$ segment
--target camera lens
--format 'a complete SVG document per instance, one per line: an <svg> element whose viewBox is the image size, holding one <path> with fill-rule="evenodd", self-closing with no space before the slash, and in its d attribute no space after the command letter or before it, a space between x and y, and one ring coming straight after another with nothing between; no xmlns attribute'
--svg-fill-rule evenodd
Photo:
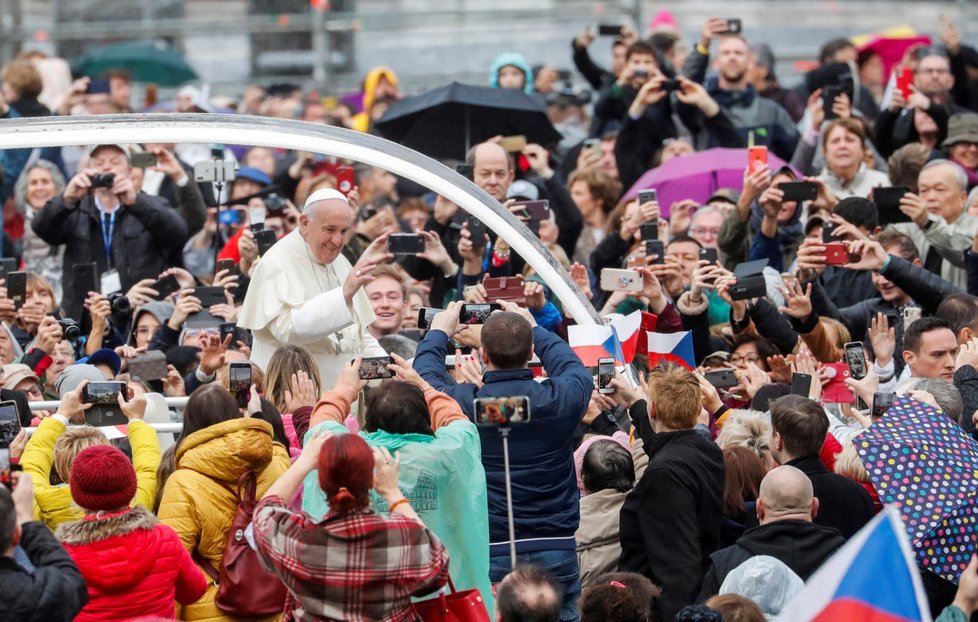
<svg viewBox="0 0 978 622"><path fill-rule="evenodd" d="M110 297L112 313L117 314L122 314L129 313L132 309L130 300L124 295L120 294L116 294Z"/></svg>
<svg viewBox="0 0 978 622"><path fill-rule="evenodd" d="M63 332L64 339L71 341L75 341L81 337L81 331L76 321L67 318L59 321L59 324Z"/></svg>

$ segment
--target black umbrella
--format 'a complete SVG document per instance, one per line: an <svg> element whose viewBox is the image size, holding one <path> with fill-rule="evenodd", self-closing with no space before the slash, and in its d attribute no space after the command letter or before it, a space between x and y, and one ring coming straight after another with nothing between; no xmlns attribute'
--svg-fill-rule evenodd
<svg viewBox="0 0 978 622"><path fill-rule="evenodd" d="M383 137L414 149L433 158L463 158L470 146L497 135L524 135L530 143L546 145L558 142L561 138L547 117L543 102L517 89L497 89L454 82L423 94L396 101L375 125Z"/></svg>

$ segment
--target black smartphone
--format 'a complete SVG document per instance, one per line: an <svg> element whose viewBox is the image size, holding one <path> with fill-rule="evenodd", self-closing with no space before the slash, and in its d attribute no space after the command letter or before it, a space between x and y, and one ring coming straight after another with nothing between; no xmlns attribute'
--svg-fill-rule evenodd
<svg viewBox="0 0 978 622"><path fill-rule="evenodd" d="M794 372L792 375L790 394L800 396L809 399L812 379L810 374Z"/></svg>
<svg viewBox="0 0 978 622"><path fill-rule="evenodd" d="M18 266L17 260L14 258L0 258L0 279L6 279L6 275L17 270Z"/></svg>
<svg viewBox="0 0 978 622"><path fill-rule="evenodd" d="M744 300L766 296L767 290L766 280L762 274L743 277L738 277L736 283L730 287L729 292L731 299L736 300Z"/></svg>
<svg viewBox="0 0 978 622"><path fill-rule="evenodd" d="M826 220L822 227L822 239L823 243L828 244L842 242L842 238L835 235L835 230L836 224L830 221Z"/></svg>
<svg viewBox="0 0 978 622"><path fill-rule="evenodd" d="M410 255L425 252L425 239L421 234L401 233L399 234L392 234L388 239L388 251L395 255Z"/></svg>
<svg viewBox="0 0 978 622"><path fill-rule="evenodd" d="M228 335L232 336L231 344L234 344L238 339L238 332L236 323L232 322L224 322L219 325L219 331L222 344Z"/></svg>
<svg viewBox="0 0 978 622"><path fill-rule="evenodd" d="M15 401L10 400L0 402L0 445L8 445L17 435L21 428L19 413L17 409L17 405Z"/></svg>
<svg viewBox="0 0 978 622"><path fill-rule="evenodd" d="M597 377L597 385L599 394L610 394L614 393L616 389L610 384L615 375L615 358L601 358L598 360Z"/></svg>
<svg viewBox="0 0 978 622"><path fill-rule="evenodd" d="M456 171L461 175L470 181L474 181L474 165L463 164L456 166Z"/></svg>
<svg viewBox="0 0 978 622"><path fill-rule="evenodd" d="M264 229L254 234L258 250L259 257L262 257L277 241L277 235L275 231L271 229Z"/></svg>
<svg viewBox="0 0 978 622"><path fill-rule="evenodd" d="M365 380L384 379L394 377L394 372L388 368L392 361L391 357L387 356L381 357L373 357L363 358L359 370L359 375L360 379Z"/></svg>
<svg viewBox="0 0 978 622"><path fill-rule="evenodd" d="M878 419L884 416L890 407L896 401L897 397L895 393L889 392L874 392L873 401L871 412L872 419Z"/></svg>
<svg viewBox="0 0 978 622"><path fill-rule="evenodd" d="M459 323L465 325L484 324L490 315L494 310L501 310L501 306L496 303L470 303L462 305L459 317Z"/></svg>
<svg viewBox="0 0 978 622"><path fill-rule="evenodd" d="M96 263L94 263L74 264L72 267L76 300L83 301L87 298L89 292L101 292L100 281ZM8 281L7 285L9 293L10 285Z"/></svg>
<svg viewBox="0 0 978 622"><path fill-rule="evenodd" d="M658 225L656 222L648 222L640 225L640 236L643 241L659 240Z"/></svg>
<svg viewBox="0 0 978 622"><path fill-rule="evenodd" d="M784 193L783 200L786 202L791 201L795 202L802 201L814 201L817 197L817 186L814 182L799 181L794 182L782 182L776 187Z"/></svg>
<svg viewBox="0 0 978 622"><path fill-rule="evenodd" d="M717 249L713 248L701 248L699 251L699 261L706 261L711 264L716 264L718 261L718 253Z"/></svg>
<svg viewBox="0 0 978 622"><path fill-rule="evenodd" d="M215 274L222 271L226 271L229 273L233 273L236 267L236 262L232 259L218 259L216 265Z"/></svg>
<svg viewBox="0 0 978 622"><path fill-rule="evenodd" d="M229 370L229 390L235 398L239 408L247 408L250 397L250 388L252 384L252 368L250 363L246 362L231 362Z"/></svg>
<svg viewBox="0 0 978 622"><path fill-rule="evenodd" d="M418 329L426 330L430 329L430 325L435 316L443 310L436 308L423 307L419 309L417 324Z"/></svg>
<svg viewBox="0 0 978 622"><path fill-rule="evenodd" d="M86 90L86 94L107 94L111 92L110 83L108 79L94 79L89 82Z"/></svg>
<svg viewBox="0 0 978 622"><path fill-rule="evenodd" d="M708 382L716 388L727 388L737 386L739 382L735 375L735 370L731 368L724 368L705 372L704 376Z"/></svg>
<svg viewBox="0 0 978 622"><path fill-rule="evenodd" d="M660 265L664 264L665 253L663 241L658 239L650 239L645 241L645 246L646 258L656 256L655 260L651 262L654 265Z"/></svg>
<svg viewBox="0 0 978 622"><path fill-rule="evenodd" d="M218 286L199 286L194 289L193 296L200 300L203 309L206 310L215 305L222 304L226 304L225 288Z"/></svg>
<svg viewBox="0 0 978 622"><path fill-rule="evenodd" d="M598 36L619 36L623 27L621 25L613 24L598 24L597 28L597 32Z"/></svg>
<svg viewBox="0 0 978 622"><path fill-rule="evenodd" d="M7 297L13 300L17 309L20 309L26 301L27 273L23 271L17 271L8 273L6 283Z"/></svg>
<svg viewBox="0 0 978 622"><path fill-rule="evenodd" d="M485 237L488 231L488 230L485 224L473 216L469 215L465 219L472 243L474 248L484 248L486 245L486 241Z"/></svg>
<svg viewBox="0 0 978 622"><path fill-rule="evenodd" d="M849 368L851 377L856 380L864 379L868 372L867 363L864 348L862 342L850 342L844 344L845 361Z"/></svg>
<svg viewBox="0 0 978 622"><path fill-rule="evenodd" d="M526 423L530 421L530 404L528 396L512 396L510 397L476 398L474 402L475 421L478 425L507 426L513 424Z"/></svg>
<svg viewBox="0 0 978 622"><path fill-rule="evenodd" d="M742 20L739 18L730 18L726 20L726 33L731 34L738 34L742 33Z"/></svg>
<svg viewBox="0 0 978 622"><path fill-rule="evenodd" d="M102 382L91 382L83 389L83 403L96 405L111 406L118 406L117 400L119 395L124 395L128 400L128 392L126 383L117 381L106 381Z"/></svg>
<svg viewBox="0 0 978 622"><path fill-rule="evenodd" d="M167 275L151 285L151 288L158 293L156 300L163 300L180 290L180 286L178 281L174 275Z"/></svg>
<svg viewBox="0 0 978 622"><path fill-rule="evenodd" d="M903 213L900 209L900 201L904 195L910 193L911 189L907 186L894 186L890 187L877 187L872 190L872 199L878 210L881 225L905 222L911 222L910 217Z"/></svg>
<svg viewBox="0 0 978 622"><path fill-rule="evenodd" d="M822 98L822 102L824 114L824 119L827 121L837 119L838 115L831 109L836 98L844 93L844 88L840 85L828 85L823 88Z"/></svg>

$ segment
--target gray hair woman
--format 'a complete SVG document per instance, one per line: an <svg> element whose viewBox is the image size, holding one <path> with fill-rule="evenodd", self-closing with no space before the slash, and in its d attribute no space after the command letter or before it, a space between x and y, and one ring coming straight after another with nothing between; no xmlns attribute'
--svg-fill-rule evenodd
<svg viewBox="0 0 978 622"><path fill-rule="evenodd" d="M64 247L51 247L36 235L31 228L31 221L34 216L45 204L63 191L65 186L65 180L59 169L48 160L38 160L25 168L15 184L15 204L18 211L25 216L25 225L22 251L26 271L34 272L43 276L54 289L56 300L60 300L62 296L61 290Z"/></svg>

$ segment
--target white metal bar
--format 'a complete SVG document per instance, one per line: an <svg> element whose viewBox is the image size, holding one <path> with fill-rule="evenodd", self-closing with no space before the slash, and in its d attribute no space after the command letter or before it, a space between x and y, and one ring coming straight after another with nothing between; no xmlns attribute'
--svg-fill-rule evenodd
<svg viewBox="0 0 978 622"><path fill-rule="evenodd" d="M60 404L60 401L34 401L29 403L31 411L39 411L43 410L56 411ZM189 397L165 397L164 399L168 408L182 410L186 405Z"/></svg>

